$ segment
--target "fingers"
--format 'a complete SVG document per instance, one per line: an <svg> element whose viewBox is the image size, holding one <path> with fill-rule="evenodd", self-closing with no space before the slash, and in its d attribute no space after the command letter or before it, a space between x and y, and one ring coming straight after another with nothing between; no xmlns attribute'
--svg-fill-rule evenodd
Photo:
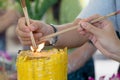
<svg viewBox="0 0 120 80"><path fill-rule="evenodd" d="M39 41L41 36L44 34L39 33L35 33L34 35L33 33L35 41Z"/></svg>
<svg viewBox="0 0 120 80"><path fill-rule="evenodd" d="M32 45L31 41L24 41L20 39L22 38L19 38L21 44L26 46L31 45Z"/></svg>
<svg viewBox="0 0 120 80"><path fill-rule="evenodd" d="M30 32L30 28L29 30L28 26L26 26L26 23L25 18L20 18L18 21L18 29L24 32Z"/></svg>
<svg viewBox="0 0 120 80"><path fill-rule="evenodd" d="M34 35L33 33L34 38L36 41L40 40L40 37L44 34L39 33L35 33ZM22 41L23 40L32 40L30 39L32 38L28 37L24 36L26 37L20 37Z"/></svg>
<svg viewBox="0 0 120 80"><path fill-rule="evenodd" d="M83 28L82 27L81 23L79 23L80 27L78 28L78 32L83 35L87 34L86 33L86 30Z"/></svg>
<svg viewBox="0 0 120 80"><path fill-rule="evenodd" d="M26 45L29 44L27 45L31 44L31 38L30 33L23 32L19 30L17 30L19 28L16 28L16 31L18 32L15 32L19 35L18 36L21 41L21 43ZM42 35L41 33L34 33L33 35L36 42L39 41L39 40Z"/></svg>
<svg viewBox="0 0 120 80"><path fill-rule="evenodd" d="M28 45L26 46L31 45L32 45L32 43L31 38L22 38L18 37L22 45ZM37 45L41 42L39 40L35 39L35 42Z"/></svg>
<svg viewBox="0 0 120 80"><path fill-rule="evenodd" d="M99 35L101 34L101 29L98 28L92 25L87 22L82 22L81 20L80 24L81 23L82 28L91 33L98 36Z"/></svg>
<svg viewBox="0 0 120 80"><path fill-rule="evenodd" d="M16 29L17 36L18 35L20 37L26 38L30 37L30 33L29 35L30 32L26 32L21 30L20 31L18 26Z"/></svg>
<svg viewBox="0 0 120 80"><path fill-rule="evenodd" d="M75 24L75 25L79 23L81 19L80 18L76 18L78 19L75 19L73 23Z"/></svg>
<svg viewBox="0 0 120 80"><path fill-rule="evenodd" d="M90 22L93 20L97 19L97 18L101 17L101 16L97 14L95 15L94 15L84 19L83 21Z"/></svg>
<svg viewBox="0 0 120 80"><path fill-rule="evenodd" d="M35 24L37 24L35 21L31 20L30 21L31 24L28 26L26 24L25 18L20 18L18 22L18 29L24 32L28 32L37 30L39 27Z"/></svg>
<svg viewBox="0 0 120 80"><path fill-rule="evenodd" d="M43 34L39 32L38 33L39 27L38 26L38 22L31 20L30 21L31 24L28 26L26 26L25 19L26 18L20 18L18 24L17 29L16 27L16 32L22 44L27 45L31 45L31 37L30 32L33 32L34 38L36 42L40 40L39 39Z"/></svg>
<svg viewBox="0 0 120 80"><path fill-rule="evenodd" d="M21 40L20 38L20 42L22 45L29 46L27 45L32 45L32 44L31 40ZM36 41L34 42L38 45L40 42L41 41Z"/></svg>
<svg viewBox="0 0 120 80"><path fill-rule="evenodd" d="M79 24L81 26L78 30L80 33L84 35L87 31L83 28L82 27L81 22L91 22L91 21L96 19L102 16L99 15L97 14L95 15L94 15L88 18L86 18L80 21ZM98 27L101 26L99 22L95 23L93 25Z"/></svg>

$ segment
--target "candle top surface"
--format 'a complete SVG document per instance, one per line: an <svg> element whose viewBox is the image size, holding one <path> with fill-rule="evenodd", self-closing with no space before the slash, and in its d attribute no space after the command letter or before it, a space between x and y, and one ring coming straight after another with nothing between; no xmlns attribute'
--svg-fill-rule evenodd
<svg viewBox="0 0 120 80"><path fill-rule="evenodd" d="M53 48L54 49L47 50L43 50L40 52L34 52L30 50L25 50L27 51L24 50L20 51L18 55L18 58L20 56L25 57L25 56L33 58L43 58L47 57L47 58L55 54L66 53L67 53L67 48L63 49L59 49Z"/></svg>

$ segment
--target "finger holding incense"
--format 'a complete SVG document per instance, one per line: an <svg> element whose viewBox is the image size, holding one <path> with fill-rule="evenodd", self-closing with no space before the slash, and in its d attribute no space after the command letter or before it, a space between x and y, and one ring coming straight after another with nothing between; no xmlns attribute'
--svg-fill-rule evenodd
<svg viewBox="0 0 120 80"><path fill-rule="evenodd" d="M21 27L16 27L19 29L24 32L30 32L30 30L28 26L26 24L25 18L20 18L18 21L18 25L16 25Z"/></svg>
<svg viewBox="0 0 120 80"><path fill-rule="evenodd" d="M100 50L104 55L108 57L119 61L120 59L118 56L119 56L120 46L119 48L120 44L120 41L116 34L116 33L114 29L113 23L110 21L106 19L107 20L102 20L99 24L95 25L95 26L87 22L82 22L81 20L81 24L82 28L83 28L89 32L90 32L90 34L89 39L93 42L94 46ZM100 26L102 27L99 27Z"/></svg>
<svg viewBox="0 0 120 80"><path fill-rule="evenodd" d="M101 24L99 24L95 26L87 22L85 22L81 21L80 24L81 26L78 30L79 33L85 36L88 32L92 33L90 37L89 35L90 38L92 35L92 34L99 35L101 33L100 30L101 32L100 28L96 28L99 26L101 26Z"/></svg>
<svg viewBox="0 0 120 80"><path fill-rule="evenodd" d="M31 41L30 36L31 36L30 33L32 31L34 32L34 35L35 40L38 39L39 35L43 35L39 33L35 33L34 31L36 31L36 30L35 26L34 28L31 28L31 26L27 27L26 25L23 27L19 25L17 26L20 26L16 28L16 32L18 36L19 38L20 36L20 39L28 41ZM22 25L23 25L23 24L22 23Z"/></svg>
<svg viewBox="0 0 120 80"><path fill-rule="evenodd" d="M21 0L21 2L23 10L27 24L29 27L30 23L27 10L25 0ZM32 32L30 32L30 36L32 43L32 44L34 48L37 48L37 45L36 45L34 37Z"/></svg>
<svg viewBox="0 0 120 80"><path fill-rule="evenodd" d="M114 33L114 31L113 25L112 22L106 19L103 19L105 20L101 20L100 22L97 22L94 24L89 23L84 21L80 21L80 24L81 26L78 30L81 35L81 28L82 28L86 31L82 31L85 32L86 35L88 32L93 33L90 35L99 36L102 34L102 35L107 32L108 31L109 33L109 31L113 31L113 32L110 33ZM91 19L94 19L94 14L92 18L91 16ZM105 31L106 31L106 32L105 32Z"/></svg>

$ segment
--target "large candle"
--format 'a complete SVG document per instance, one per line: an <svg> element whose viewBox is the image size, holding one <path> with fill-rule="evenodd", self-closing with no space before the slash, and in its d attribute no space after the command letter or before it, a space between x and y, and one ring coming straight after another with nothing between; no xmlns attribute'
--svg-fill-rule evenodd
<svg viewBox="0 0 120 80"><path fill-rule="evenodd" d="M64 49L58 49L60 50L56 49L46 50L39 52L32 52L31 50L25 51L21 51L18 55L16 63L18 76L18 80L67 80L67 63L68 63L67 59L68 61L67 56L67 50L66 48Z"/></svg>

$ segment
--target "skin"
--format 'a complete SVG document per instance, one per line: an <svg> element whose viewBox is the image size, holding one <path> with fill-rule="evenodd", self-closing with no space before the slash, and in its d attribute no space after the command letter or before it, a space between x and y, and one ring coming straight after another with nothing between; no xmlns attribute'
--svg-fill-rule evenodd
<svg viewBox="0 0 120 80"><path fill-rule="evenodd" d="M113 59L120 62L120 41L117 36L113 27L114 27L111 21L107 20L103 20L101 21L100 21L96 23L93 25L87 22L80 21L81 26L78 30L80 34L86 35L89 34L89 39L92 41L96 48L100 50L103 54L109 58ZM88 19L92 19L90 20L100 17L99 15L95 15L91 17Z"/></svg>
<svg viewBox="0 0 120 80"><path fill-rule="evenodd" d="M87 42L85 44L75 49L72 53L68 55L68 73L70 73L77 70L78 69L84 66L84 65L92 56L96 51L95 45L94 47L91 43Z"/></svg>
<svg viewBox="0 0 120 80"><path fill-rule="evenodd" d="M20 15L17 11L13 10L5 10L7 11L0 10L0 33L2 33L6 31L11 25L13 25L17 24L18 19L20 16ZM12 73L9 77L8 75L8 80L16 80L17 78L16 73L13 74ZM15 38L12 40L18 41L16 34L15 36L14 34ZM16 38L17 40L15 40Z"/></svg>
<svg viewBox="0 0 120 80"><path fill-rule="evenodd" d="M0 12L3 12L3 13L0 14L0 24L1 22L0 27L0 33L4 32L9 26L10 28L10 25L16 24L18 19L20 16L20 14L14 10L9 10L4 12L2 10Z"/></svg>
<svg viewBox="0 0 120 80"><path fill-rule="evenodd" d="M54 47L61 48L63 48L67 46L69 48L75 47L79 47L79 48L74 51L73 52L73 53L69 55L69 68L68 73L72 73L71 72L76 70L84 65L85 63L92 55L96 50L96 48L92 45L90 43L86 43L88 40L87 36L80 35L77 31L78 30L72 30L74 31L70 31L66 33L62 34L58 36L58 40ZM33 31L35 40L36 40L36 43L39 44L39 39L43 36L50 34L54 32L52 27L49 25L43 22L39 21L32 20L30 21L31 25L30 26L26 26L25 24L25 20L26 19L23 18L19 19L18 25L16 29L16 32L20 40L23 45L31 45L31 42L29 32L32 31ZM55 25L58 27L56 27L58 31L71 27L73 27L77 25L79 26L78 24L80 20L81 19L76 19L76 20L70 23L65 24L61 25ZM73 65L74 61L77 64ZM77 60L76 57L75 59L76 55L78 55ZM83 47L80 47L81 45ZM79 62L80 61L82 62Z"/></svg>
<svg viewBox="0 0 120 80"><path fill-rule="evenodd" d="M31 22L31 25L30 26L26 26L25 24L25 20L26 19L23 18L19 19L18 26L16 29L16 32L20 40L23 45L31 45L30 34L29 34L31 30L33 32L34 36L35 39L37 44L39 44L40 41L39 41L41 37L45 36L49 34L54 33L53 28L49 25L43 22L39 21L31 20L30 24ZM67 32L58 36L58 40L56 44L55 43L55 47L60 48L66 47L67 46L69 48L74 47L78 47L84 44L88 39L88 38L81 35L79 35L79 34L76 30L72 30L72 31ZM73 22L61 25L56 25L56 27L58 31L68 28L73 27L77 25L80 26L76 23L78 23L79 19L78 19Z"/></svg>
<svg viewBox="0 0 120 80"><path fill-rule="evenodd" d="M110 21L106 20L101 21L93 24L92 25L87 22L89 22L101 16L97 15L93 15L95 16L92 16L83 20L80 20L78 19L73 22L67 24L61 25L55 25L58 27L56 27L58 31L65 29L69 27L73 27L79 24L80 24L80 29L79 27L78 31L74 30L66 33L64 34L59 35L57 43L56 42L55 47L60 48L66 47L66 46L70 48L73 47L80 47L73 52L74 54L69 55L69 68L68 73L69 73L79 68L84 65L84 64L93 54L96 50L97 47L105 56L106 56L117 61L120 61L119 55L120 57L119 50L120 42L117 36L113 27L113 25ZM31 42L29 32L32 31L33 31L35 39L37 44L39 44L39 39L44 36L45 36L54 32L51 26L43 22L39 21L31 20L31 24L30 26L26 26L25 23L25 19L23 18L21 18L18 23L18 27L16 28L16 32L20 40L23 45L31 45ZM94 46L89 43L87 43L88 39L88 36L91 41L92 41L95 46ZM82 60L84 60L78 64L72 65L74 61L76 63ZM76 55L78 55L77 57L79 58L75 59ZM112 42L111 43L111 44L108 43ZM79 51L79 55L78 53ZM87 58L86 56L87 54Z"/></svg>

